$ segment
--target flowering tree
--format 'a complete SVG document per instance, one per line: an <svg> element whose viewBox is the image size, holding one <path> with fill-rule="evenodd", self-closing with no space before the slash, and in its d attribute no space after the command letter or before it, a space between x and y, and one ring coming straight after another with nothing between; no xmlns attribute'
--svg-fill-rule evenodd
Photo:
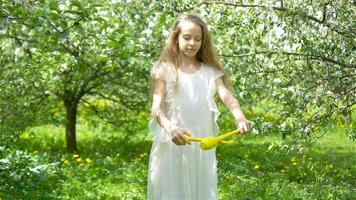
<svg viewBox="0 0 356 200"><path fill-rule="evenodd" d="M1 62L4 67L2 73L3 78L1 83L4 87L1 101L7 112L3 113L1 120L5 128L13 127L20 120L24 127L38 123L44 120L58 120L63 116L66 129L67 152L78 152L76 141L76 123L79 105L90 107L102 118L117 125L130 127L137 113L145 108L147 100L147 63L135 58L141 50L141 45L137 36L143 27L144 23L138 19L133 11L135 4L127 6L122 3L113 4L103 1L82 2L78 1L41 1L37 2L22 1L18 2L5 2L2 8L2 13L1 50ZM100 106L95 103L104 100L104 106ZM11 98L17 100L12 104ZM22 113L26 113L23 117Z"/></svg>
<svg viewBox="0 0 356 200"><path fill-rule="evenodd" d="M355 21L355 1L349 1L245 1L184 1L58 1L28 1L4 2L1 8L0 63L3 69L0 73L0 107L2 111L0 115L0 131L9 135L26 127L50 121L63 123L66 127L67 151L73 152L77 151L75 126L78 113L78 106L89 107L104 120L126 128L134 128L138 113L149 113L149 69L158 56L176 16L185 11L199 13L207 20L213 33L216 47L224 65L232 80L232 90L242 103L246 113L255 123L255 131L261 133L276 131L285 136L289 134L299 138L320 137L316 134L319 128L339 120L343 120L343 125L350 127L355 107ZM350 128L350 136L355 137L354 129Z"/></svg>

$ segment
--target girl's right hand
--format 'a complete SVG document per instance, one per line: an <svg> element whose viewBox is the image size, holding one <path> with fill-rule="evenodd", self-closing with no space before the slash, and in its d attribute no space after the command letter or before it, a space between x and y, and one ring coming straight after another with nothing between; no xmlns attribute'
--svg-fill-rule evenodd
<svg viewBox="0 0 356 200"><path fill-rule="evenodd" d="M175 125L173 125L169 128L169 132L171 137L172 142L176 144L177 145L182 145L191 144L189 140L184 137L184 134L191 136L186 130Z"/></svg>

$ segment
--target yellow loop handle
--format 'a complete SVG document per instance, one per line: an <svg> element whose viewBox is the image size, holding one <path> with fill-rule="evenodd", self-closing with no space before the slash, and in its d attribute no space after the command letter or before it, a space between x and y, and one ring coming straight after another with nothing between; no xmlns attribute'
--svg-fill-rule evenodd
<svg viewBox="0 0 356 200"><path fill-rule="evenodd" d="M204 150L210 149L214 147L219 143L223 144L232 145L236 143L233 140L225 141L225 139L234 135L240 133L240 130L238 129L228 133L215 137L212 136L204 138L194 137L184 134L184 136L187 140L196 142L200 142L200 148Z"/></svg>

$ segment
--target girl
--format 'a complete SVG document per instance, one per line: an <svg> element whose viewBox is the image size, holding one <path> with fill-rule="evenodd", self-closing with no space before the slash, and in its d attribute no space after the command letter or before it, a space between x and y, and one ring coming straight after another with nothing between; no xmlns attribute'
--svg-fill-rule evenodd
<svg viewBox="0 0 356 200"><path fill-rule="evenodd" d="M166 46L159 59L152 68L151 75L154 84L153 93L152 113L153 119L149 122L150 131L154 138L149 161L147 199L161 199L178 200L201 199L205 200L212 199L217 199L217 177L215 149L204 151L200 150L199 145L195 143L191 143L185 139L184 134L199 137L205 137L219 134L219 129L217 123L219 112L214 101L214 96L216 92L235 117L237 126L244 134L250 130L250 124L242 112L239 104L228 88L229 84L227 76L223 70L213 46L211 36L205 22L197 15L184 13L176 21L167 40Z"/></svg>

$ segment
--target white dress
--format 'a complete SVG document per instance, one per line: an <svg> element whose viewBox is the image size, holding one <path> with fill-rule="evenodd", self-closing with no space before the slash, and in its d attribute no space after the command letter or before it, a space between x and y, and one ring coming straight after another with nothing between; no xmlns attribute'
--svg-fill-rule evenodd
<svg viewBox="0 0 356 200"><path fill-rule="evenodd" d="M154 137L149 160L148 177L147 199L158 200L204 200L217 199L217 163L215 153L215 148L210 150L201 150L198 143L192 142L192 145L178 145L174 144L166 131L158 125L155 121L151 120L149 125L151 133ZM219 112L213 99L215 92L215 79L223 75L222 72L202 63L200 68L197 72L190 74L178 70L178 82L174 78L173 68L162 65L161 69L157 69L152 73L157 73L165 71L166 86L166 98L164 108L166 115L172 122L189 131L193 137L206 137L218 134L218 127L216 122Z"/></svg>

